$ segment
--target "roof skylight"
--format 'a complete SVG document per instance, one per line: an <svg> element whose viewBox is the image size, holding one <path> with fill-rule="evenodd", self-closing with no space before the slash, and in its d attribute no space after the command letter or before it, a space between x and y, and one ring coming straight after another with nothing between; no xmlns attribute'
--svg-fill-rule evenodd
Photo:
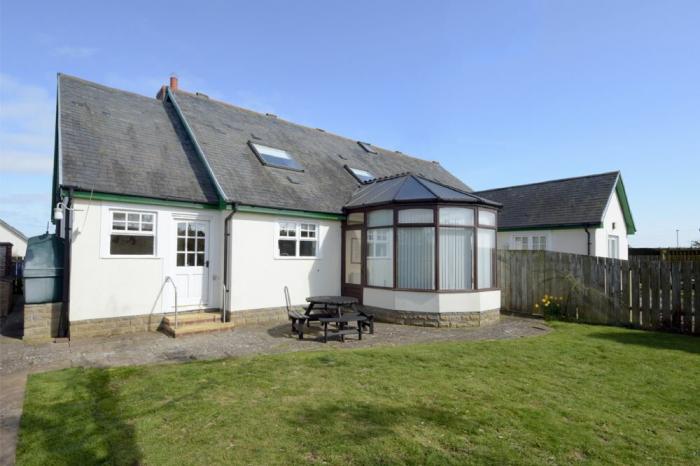
<svg viewBox="0 0 700 466"><path fill-rule="evenodd" d="M373 174L367 171L360 169L353 168L346 165L346 169L360 182L366 182L372 180L376 178Z"/></svg>
<svg viewBox="0 0 700 466"><path fill-rule="evenodd" d="M304 171L303 166L293 158L291 154L283 150L270 147L248 141L250 146L263 165L297 171Z"/></svg>
<svg viewBox="0 0 700 466"><path fill-rule="evenodd" d="M373 154L377 154L377 152L371 144L364 142L358 141L358 145L359 145L367 152Z"/></svg>

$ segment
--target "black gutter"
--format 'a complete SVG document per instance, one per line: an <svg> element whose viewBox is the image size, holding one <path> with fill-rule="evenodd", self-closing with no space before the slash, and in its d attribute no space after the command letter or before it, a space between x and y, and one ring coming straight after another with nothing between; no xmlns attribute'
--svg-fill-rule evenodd
<svg viewBox="0 0 700 466"><path fill-rule="evenodd" d="M223 272L223 279L224 293L222 301L222 322L226 322L227 309L230 292L230 288L228 284L228 271L229 239L231 235L229 230L230 220L236 212L236 207L234 203L232 206L232 212L225 218L224 225L224 249Z"/></svg>
<svg viewBox="0 0 700 466"><path fill-rule="evenodd" d="M72 256L71 258L72 246L72 230L71 223L72 219L71 214L72 202L72 190L71 188L64 209L64 217L62 223L65 232L64 243L64 259L63 282L63 299L57 332L57 337L62 338L70 338L70 290L71 270Z"/></svg>

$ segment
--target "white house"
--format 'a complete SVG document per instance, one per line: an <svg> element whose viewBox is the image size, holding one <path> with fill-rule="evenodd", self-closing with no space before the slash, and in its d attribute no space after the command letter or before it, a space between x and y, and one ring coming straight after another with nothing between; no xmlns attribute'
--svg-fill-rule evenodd
<svg viewBox="0 0 700 466"><path fill-rule="evenodd" d="M427 161L241 108L178 89L175 78L154 99L59 74L54 182L57 232L68 239L63 312L70 324L71 335L136 331L153 327L165 313L173 313L177 289L177 311L224 310L222 326L267 319L286 319L284 289L288 287L294 305L303 304L309 295L354 295L381 320L432 325L478 325L498 319L501 295L495 280L495 252L498 203L470 193L470 188L435 162Z"/></svg>
<svg viewBox="0 0 700 466"><path fill-rule="evenodd" d="M27 237L20 231L1 219L0 220L0 244L4 243L12 245L12 257L24 257L26 252L27 242Z"/></svg>
<svg viewBox="0 0 700 466"><path fill-rule="evenodd" d="M544 250L622 259L628 259L628 235L634 234L636 230L621 175L616 171L605 173L481 191L473 193L503 204L503 208L499 215L498 236L498 249L519 249Z"/></svg>

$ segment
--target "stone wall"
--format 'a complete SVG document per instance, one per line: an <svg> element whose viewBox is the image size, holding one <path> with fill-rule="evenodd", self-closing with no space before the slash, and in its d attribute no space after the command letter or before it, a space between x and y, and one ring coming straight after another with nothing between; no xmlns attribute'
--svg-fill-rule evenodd
<svg viewBox="0 0 700 466"><path fill-rule="evenodd" d="M49 342L57 336L58 322L59 322L62 303L29 304L25 304L24 309L24 333L23 340L28 343L32 344Z"/></svg>
<svg viewBox="0 0 700 466"><path fill-rule="evenodd" d="M253 310L235 311L227 313L227 320L233 322L237 325L247 325L270 322L283 322L288 320L287 310L284 306L279 308L270 308Z"/></svg>
<svg viewBox="0 0 700 466"><path fill-rule="evenodd" d="M366 312L375 316L375 320L383 322L406 325L437 327L476 327L490 324L498 321L500 317L500 311L497 309L481 312L457 312L441 313L425 312L403 311L364 306Z"/></svg>
<svg viewBox="0 0 700 466"><path fill-rule="evenodd" d="M158 330L163 319L163 314L150 314L144 315L110 318L95 319L75 321L71 321L70 326L70 333L71 339L76 339L120 335Z"/></svg>

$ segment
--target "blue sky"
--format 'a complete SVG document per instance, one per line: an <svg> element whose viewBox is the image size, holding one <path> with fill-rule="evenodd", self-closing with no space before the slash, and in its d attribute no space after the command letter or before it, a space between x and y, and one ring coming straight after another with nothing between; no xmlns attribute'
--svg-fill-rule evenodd
<svg viewBox="0 0 700 466"><path fill-rule="evenodd" d="M31 236L44 231L48 220L57 71L152 96L174 71L185 90L200 91L235 104L433 160L437 160L476 190L621 169L639 232L630 239L633 246L675 245L676 228L683 246L700 234L700 1L603 1L417 2L403 1L271 2L127 2L14 2L0 1L0 216Z"/></svg>

